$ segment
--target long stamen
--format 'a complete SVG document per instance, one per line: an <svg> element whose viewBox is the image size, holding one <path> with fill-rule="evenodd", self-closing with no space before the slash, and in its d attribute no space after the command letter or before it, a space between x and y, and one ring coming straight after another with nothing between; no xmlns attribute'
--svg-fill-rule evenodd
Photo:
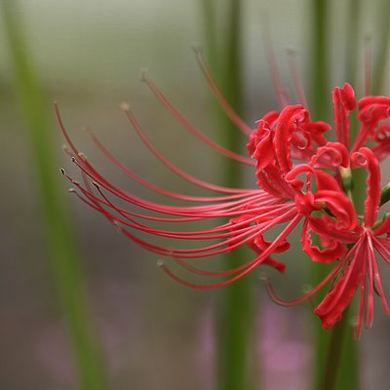
<svg viewBox="0 0 390 390"><path fill-rule="evenodd" d="M371 263L373 268L376 285L376 288L380 297L381 302L384 312L388 315L390 315L390 308L387 301L383 287L383 285L380 274L378 265L376 261L376 260L374 255L371 260ZM370 235L369 239L371 242L372 238ZM375 245L374 243L370 245Z"/></svg>
<svg viewBox="0 0 390 390"><path fill-rule="evenodd" d="M369 37L368 35L364 41L364 91L366 96L370 95L371 86L372 70L372 66L371 62L372 56L371 51L372 53L372 40L370 36Z"/></svg>
<svg viewBox="0 0 390 390"><path fill-rule="evenodd" d="M290 71L291 72L295 88L298 98L299 103L305 106L306 107L308 107L307 100L305 95L303 83L302 79L298 70L298 67L296 61L296 55L295 50L291 49L288 49L287 53L288 55L288 59Z"/></svg>
<svg viewBox="0 0 390 390"><path fill-rule="evenodd" d="M204 76L211 91L218 102L228 117L238 128L246 136L250 134L252 130L243 120L233 109L221 92L217 86L207 66L199 49L194 49L196 56L197 61Z"/></svg>
<svg viewBox="0 0 390 390"><path fill-rule="evenodd" d="M230 284L242 278L251 272L255 268L261 264L273 251L291 232L297 225L302 218L300 215L296 215L283 231L282 231L269 247L248 264L246 268L242 271L231 278L220 282L208 284L196 284L186 280L182 278L177 275L168 267L164 263L160 265L164 272L178 283L194 289L213 289L225 286Z"/></svg>
<svg viewBox="0 0 390 390"><path fill-rule="evenodd" d="M147 85L154 95L161 103L172 115L186 130L192 134L197 138L210 147L219 153L232 159L239 162L243 163L247 165L254 166L255 162L250 159L225 148L213 141L203 133L196 128L168 99L159 87L145 74L144 74L142 79Z"/></svg>
<svg viewBox="0 0 390 390"><path fill-rule="evenodd" d="M344 265L345 264L341 263L331 271L322 281L305 293L294 299L288 300L281 298L275 291L269 279L267 278L263 278L266 283L266 288L269 295L272 300L276 303L282 306L293 306L302 303L311 297L319 291L330 281L334 278Z"/></svg>
<svg viewBox="0 0 390 390"><path fill-rule="evenodd" d="M246 194L240 194L224 196L214 197L192 196L169 191L141 177L134 172L118 160L102 143L96 135L89 129L87 129L88 133L95 144L105 157L112 163L120 169L129 177L141 185L153 191L169 197L178 199L182 200L200 202L207 202L222 201L231 200L247 196Z"/></svg>
<svg viewBox="0 0 390 390"><path fill-rule="evenodd" d="M272 40L270 35L268 22L266 22L264 30L265 40L264 38L265 43L266 55L269 65L272 76L273 83L277 99L281 109L288 105L288 98L287 100L285 89L283 85L281 74L279 68L274 51Z"/></svg>
<svg viewBox="0 0 390 390"><path fill-rule="evenodd" d="M197 240L213 239L234 236L241 231L249 230L248 224L256 221L259 217L255 216L236 224L224 224L214 228L197 231L186 232L156 229L136 221L132 218L130 218L122 213L104 194L98 185L97 190L109 206L130 221L130 223L110 214L116 221L125 225L151 234L174 238ZM274 215L280 215L280 209L263 213L261 218L270 218ZM226 233L214 234L216 233L225 231L230 230ZM234 227L234 231L231 231L232 227ZM95 199L99 201L101 200Z"/></svg>
<svg viewBox="0 0 390 390"><path fill-rule="evenodd" d="M259 216L256 215L251 218L246 219L240 222L232 224L231 222L213 228L196 231L187 232L177 231L171 231L155 229L149 231L152 233L157 235L159 231L171 234L177 238L196 239L210 239L219 238L227 236L232 236L237 234L237 230L244 228L246 229L250 223L258 222ZM269 210L265 209L261 215L261 220L267 218L267 220L276 216L279 216L282 211L288 210L289 206L279 207L273 207ZM105 195L98 185L97 187L98 191L104 199L104 203L116 211L126 219L132 222L136 221L132 218L129 218L123 211L112 203ZM151 229L148 225L143 224L139 222L135 222L144 229ZM216 235L214 234L216 233L225 231L229 229L228 233ZM126 222L118 219L118 222L122 222L128 226ZM100 199L94 198L100 203ZM234 231L230 230L234 227ZM209 235L213 233L214 235Z"/></svg>
<svg viewBox="0 0 390 390"><path fill-rule="evenodd" d="M234 249L234 248L247 242L255 237L257 233L245 239L241 242L237 241L247 234L260 228L256 226L249 227L239 233L238 235L236 230L233 234L229 234L231 238L225 241L215 244L199 248L181 250L177 249L167 248L155 245L149 242L143 241L125 229L119 226L118 218L109 213L99 205L99 202L92 196L88 193L83 193L88 197L89 201L93 202L96 208L113 223L116 225L119 230L134 241L141 244L142 242L142 246L147 247L151 250L159 254L181 258L185 258L206 257L219 254ZM228 248L215 250L209 253L203 253L226 245L230 246ZM169 233L164 235L164 236L172 238L182 238ZM138 225L133 227L136 229L146 231ZM157 234L157 229L152 233L159 236L164 234ZM207 237L203 237L203 239L207 239ZM75 183L76 186L79 183Z"/></svg>
<svg viewBox="0 0 390 390"><path fill-rule="evenodd" d="M82 165L87 162L85 160L74 160L78 167L93 180L115 196L121 199L137 206L161 213L174 215L191 216L217 217L226 216L233 216L250 212L261 211L263 206L272 205L276 200L266 194L248 195L247 198L211 205L189 206L180 207L178 206L170 206L145 200L130 194L113 185L95 171L91 165ZM240 205L251 206L252 202L254 206L243 209ZM257 202L261 202L262 207L257 206Z"/></svg>
<svg viewBox="0 0 390 390"><path fill-rule="evenodd" d="M170 206L148 201L130 194L129 194L114 186L99 175L95 175L86 169L82 165L78 165L82 171L86 173L92 180L97 182L101 186L117 197L136 206L160 213L165 214L178 216L201 217L204 219L240 214L240 211L235 211L233 212L228 209L222 210L231 204L236 205L246 200L243 200L221 204L206 206L178 207ZM253 210L255 211L260 208L253 208L248 210L242 210L241 213L245 213ZM72 182L74 181L70 178Z"/></svg>
<svg viewBox="0 0 390 390"><path fill-rule="evenodd" d="M339 262L339 263L322 281L305 293L294 299L288 300L281 298L275 291L273 287L268 278L265 279L267 291L272 300L276 303L282 306L293 306L301 303L305 301L311 297L319 291L329 282L336 277L336 276L342 269L348 261L348 258L350 258L351 254L355 252L356 248L352 251L351 251L345 255L344 259Z"/></svg>
<svg viewBox="0 0 390 390"><path fill-rule="evenodd" d="M144 132L138 121L132 112L127 104L122 104L121 108L125 113L130 123L139 136L140 138L152 153L157 158L173 172L187 181L200 187L211 190L224 193L240 193L248 191L247 189L230 188L209 183L202 180L198 179L179 168L169 160L163 156L155 146L151 142Z"/></svg>

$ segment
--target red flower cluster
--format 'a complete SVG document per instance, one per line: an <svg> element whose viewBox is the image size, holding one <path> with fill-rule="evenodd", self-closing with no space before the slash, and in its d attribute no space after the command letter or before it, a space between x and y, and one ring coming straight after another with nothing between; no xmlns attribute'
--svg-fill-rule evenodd
<svg viewBox="0 0 390 390"><path fill-rule="evenodd" d="M183 278L165 263L161 263L161 268L176 281L190 287L202 289L222 287L242 278L264 263L282 272L285 266L272 257L274 253L288 251L288 235L300 225L302 246L313 262L334 264L332 271L316 286L295 300L287 301L278 298L268 283L268 289L274 300L285 305L300 303L331 282L331 288L315 310L325 328L331 327L338 321L358 290L360 295L359 313L356 329L359 334L363 320L368 327L373 323L374 292L379 295L384 311L390 315L390 309L386 300L378 265L378 257L390 264L390 218L378 216L381 200L381 176L379 163L390 153L390 97L368 96L356 102L353 89L349 84L333 90L335 140L330 142L332 126L324 122L311 120L308 109L302 105L285 105L281 111L268 113L259 120L255 129L249 128L228 104L213 81L205 64L200 60L201 68L213 93L228 116L249 139L248 145L249 158L226 149L210 139L193 125L167 98L157 85L145 76L144 80L153 93L180 124L193 135L221 154L252 167L257 179L258 189L231 188L210 183L193 176L180 168L162 154L146 135L137 119L126 104L122 107L130 123L150 152L175 174L198 187L215 192L215 196L193 196L173 192L157 185L140 176L124 165L91 133L91 138L107 159L121 170L131 179L150 190L175 200L194 203L189 205L174 206L143 199L118 187L97 171L73 143L63 124L57 107L58 120L68 144L68 152L82 173L83 182L78 182L67 176L74 186L73 191L88 205L102 214L129 239L155 254L168 257L180 267L193 274L222 279L205 284L196 284ZM199 260L231 251L246 244L256 253L253 258L232 269L212 272L187 260L192 259ZM352 173L354 169L365 169L367 176L365 208L363 217L357 214L350 193ZM191 231L158 227L158 223L173 224L204 222L209 220L217 221L213 227ZM153 241L152 237L203 243L189 248L162 245ZM349 114L356 109L360 125L356 140L351 143ZM264 234L275 231L275 239L267 241ZM313 245L312 235L319 237L320 246ZM114 201L126 202L132 207L126 208Z"/></svg>

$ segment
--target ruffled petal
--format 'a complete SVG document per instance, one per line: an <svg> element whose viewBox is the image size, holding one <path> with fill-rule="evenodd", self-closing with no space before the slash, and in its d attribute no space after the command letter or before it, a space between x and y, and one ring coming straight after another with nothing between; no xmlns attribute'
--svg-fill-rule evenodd
<svg viewBox="0 0 390 390"><path fill-rule="evenodd" d="M309 256L312 261L322 263L329 263L334 261L344 255L346 251L346 247L342 244L334 239L330 239L326 240L328 245L322 249L314 245L311 238L311 234L310 219L305 221L305 222L302 228L301 238L301 242L304 250Z"/></svg>
<svg viewBox="0 0 390 390"><path fill-rule="evenodd" d="M367 194L365 202L364 221L366 227L372 227L376 220L379 209L381 194L380 180L381 181L380 169L378 161L372 150L366 147L362 147L358 152L353 153L351 158L354 163L358 166L366 168L368 173L367 180Z"/></svg>
<svg viewBox="0 0 390 390"><path fill-rule="evenodd" d="M332 97L334 109L334 115L337 140L346 147L348 148L349 146L350 130L349 113L356 107L356 103L354 91L352 87L349 83L345 83L343 88L336 87L332 93Z"/></svg>

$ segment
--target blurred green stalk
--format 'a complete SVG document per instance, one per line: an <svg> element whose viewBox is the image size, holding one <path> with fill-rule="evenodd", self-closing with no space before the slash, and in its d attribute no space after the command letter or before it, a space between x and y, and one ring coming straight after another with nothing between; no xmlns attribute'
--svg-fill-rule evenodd
<svg viewBox="0 0 390 390"><path fill-rule="evenodd" d="M102 362L102 357L94 336L94 330L87 312L87 307L80 262L76 252L72 230L62 198L62 190L58 182L58 172L52 140L53 129L47 115L47 109L38 80L31 63L31 56L27 49L19 18L19 11L16 6L16 0L1 0L1 7L5 31L8 41L10 57L14 76L15 93L18 99L21 113L26 124L27 134L37 178L51 267L55 285L58 291L69 334L72 342L73 352L79 383L78 388L84 390L99 390L107 388L105 372Z"/></svg>
<svg viewBox="0 0 390 390"><path fill-rule="evenodd" d="M352 319L350 310L346 310L341 320L329 331L325 331L321 326L317 318L314 319L314 354L314 389L329 390L359 389L358 355L357 344L352 338L353 334L351 325ZM329 15L329 2L325 0L312 0L313 29L312 64L312 90L313 112L316 120L327 120L329 116L330 99L329 74L328 37L330 20ZM359 2L350 0L350 8L348 14L350 20L353 16L355 19L347 22L348 29L347 34L347 41L348 47L346 51L348 58L346 62L347 78L350 82L354 83L356 76L356 69L358 49L359 29L358 21L359 11ZM326 274L324 270L320 270L315 267L315 283L319 282ZM355 182L354 194L361 192L361 185Z"/></svg>
<svg viewBox="0 0 390 390"><path fill-rule="evenodd" d="M389 48L390 26L389 20L390 12L390 0L379 0L379 5L376 10L378 10L376 27L377 27L377 33L374 40L379 42L373 76L373 88L372 93L377 94L383 94L385 87L385 80L388 70L386 67L387 61L389 54Z"/></svg>
<svg viewBox="0 0 390 390"><path fill-rule="evenodd" d="M216 332L217 350L216 374L217 388L221 390L247 390L255 387L252 369L251 355L254 325L254 285L248 277L220 290L218 303ZM202 0L204 25L206 36L208 57L215 74L222 76L218 80L225 97L237 112L240 112L242 103L241 56L240 48L242 0L226 0L226 7L222 11L226 13L226 22L221 34L222 40L217 42L215 2L208 0ZM228 149L239 152L242 141L242 134L225 116L217 121L222 130L221 136ZM232 187L242 187L243 183L241 166L234 161L228 160L224 166L225 184ZM246 256L245 249L227 255L224 259L227 268L233 268L242 263L241 256Z"/></svg>
<svg viewBox="0 0 390 390"><path fill-rule="evenodd" d="M311 83L311 97L312 109L316 120L325 120L329 116L328 103L330 101L329 78L328 39L327 35L329 22L328 17L328 0L311 0L312 4L312 23L310 27L312 39L312 43L311 58L312 58L311 71L312 78Z"/></svg>

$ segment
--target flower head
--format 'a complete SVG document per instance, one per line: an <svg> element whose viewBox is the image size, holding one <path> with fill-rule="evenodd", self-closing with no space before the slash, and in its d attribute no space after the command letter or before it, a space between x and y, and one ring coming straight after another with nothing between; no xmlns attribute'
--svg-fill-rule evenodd
<svg viewBox="0 0 390 390"><path fill-rule="evenodd" d="M317 148L315 153L310 159L311 169L316 166L321 169L317 172L326 183L327 189L323 192L323 185L317 180L315 197L319 198L323 194L329 199L324 214L307 218L303 224L301 236L302 246L313 261L335 264L333 270L316 286L300 297L291 301L285 301L275 295L271 285L267 285L273 299L283 305L297 304L311 297L328 283L332 282L331 288L313 312L320 317L324 328L332 327L342 316L344 311L348 306L359 289L359 310L355 327L356 335L360 335L362 322L369 328L373 322L375 294L379 296L384 312L390 314L389 308L384 291L377 258L382 258L386 263L390 263L390 220L386 215L378 219L381 202L381 178L380 163L389 153L390 141L387 120L390 116L388 97L370 96L360 99L357 104L360 127L355 141L350 148L349 114L356 106L352 87L347 83L343 88L334 88L333 95L336 137L337 142L329 142ZM363 216L358 215L350 198L346 198L348 191L342 184L346 174L350 177L353 169L363 169L367 170L366 189L366 197ZM311 231L318 236L322 244L322 248L314 247L311 240ZM286 178L296 169L301 171L305 169L302 164L289 171ZM323 168L334 173L330 176L324 174ZM330 194L329 187L335 192ZM334 201L333 208L328 207Z"/></svg>
<svg viewBox="0 0 390 390"><path fill-rule="evenodd" d="M234 112L217 87L200 55L198 55L199 64L211 90L230 119L247 138L248 157L222 147L194 126L174 105L157 85L145 73L142 78L158 100L188 132L219 153L251 168L257 179L257 188L232 188L204 181L181 169L161 153L149 138L128 105L121 106L131 126L151 153L172 172L191 184L214 193L207 196L195 196L174 192L157 185L138 175L118 160L100 141L95 134L90 133L92 140L105 157L134 181L154 192L180 202L177 206L144 199L123 190L101 174L73 143L56 107L58 120L68 145L67 151L82 173L82 182L65 175L73 184L75 192L80 199L108 219L125 236L142 247L160 256L164 256L189 273L211 278L211 282L198 283L178 275L175 267L162 262L161 268L176 281L190 287L202 289L222 287L242 278L264 263L282 272L286 266L273 257L275 253L286 252L289 248L288 235L300 225L302 248L314 262L335 264L334 268L321 283L302 296L292 301L285 301L277 297L270 284L268 288L275 301L284 304L296 304L310 297L329 282L334 283L315 311L325 327L331 327L339 319L357 291L360 290L360 304L357 328L359 333L363 316L368 327L372 324L374 291L379 295L386 313L390 313L385 297L376 257L378 253L386 262L390 262L390 218L378 219L381 195L379 163L390 153L390 128L387 120L390 115L390 97L368 96L356 101L353 89L349 84L333 89L334 127L325 122L312 120L305 104L288 105L283 103L281 110L266 113L252 129ZM231 269L212 271L198 265L204 259L232 251L245 244L255 252L252 258ZM367 193L364 216L359 217L349 193L352 170L364 168L367 172ZM360 127L356 140L351 140L349 114L357 108ZM189 222L196 223L212 220L214 226L190 231L180 229L180 225ZM190 249L175 245L179 240L194 243ZM271 242L266 239L264 234L274 231L276 236ZM320 246L313 245L312 235L319 237ZM169 241L169 245L160 244L155 238L162 238ZM190 259L198 259L195 264Z"/></svg>

